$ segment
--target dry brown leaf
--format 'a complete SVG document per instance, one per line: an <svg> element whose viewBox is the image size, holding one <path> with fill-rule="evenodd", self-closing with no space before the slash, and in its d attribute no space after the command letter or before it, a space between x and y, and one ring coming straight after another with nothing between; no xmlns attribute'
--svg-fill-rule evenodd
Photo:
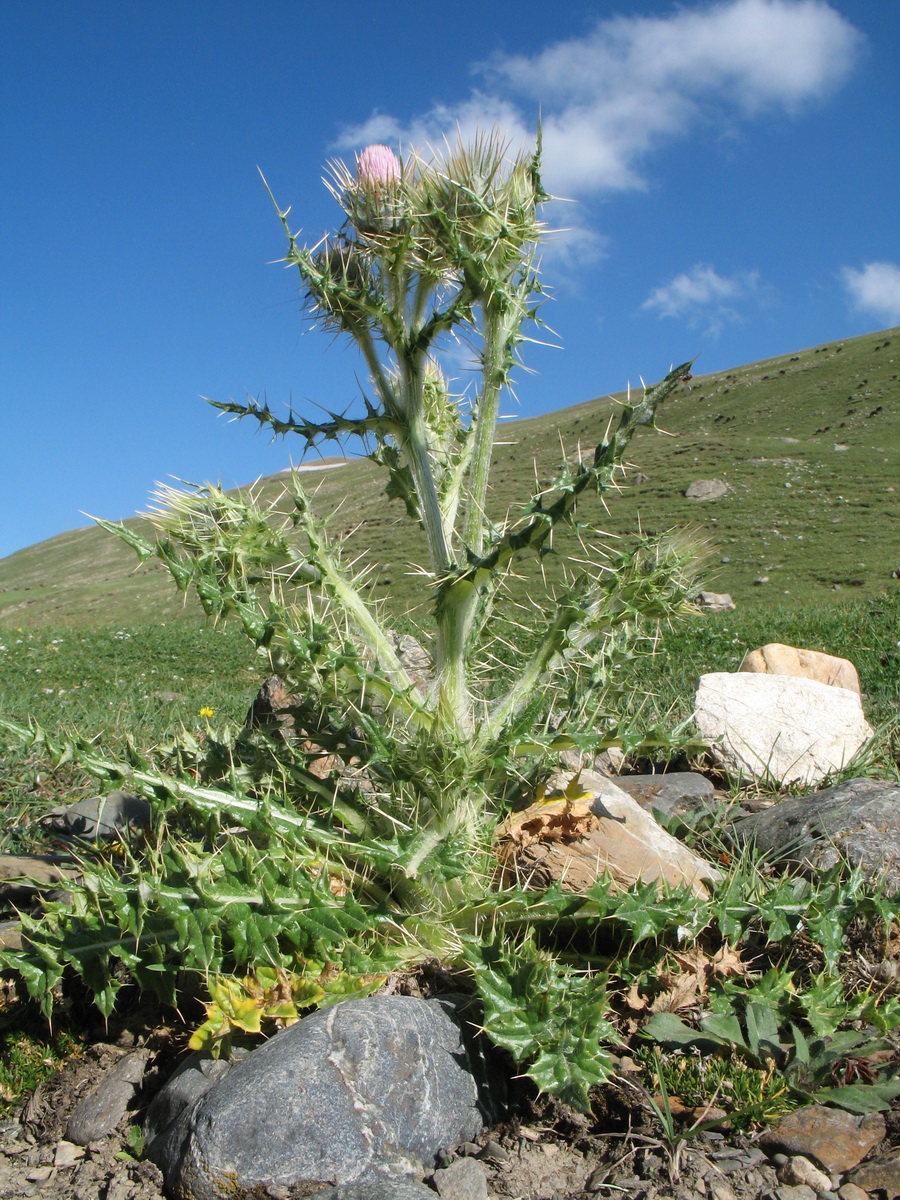
<svg viewBox="0 0 900 1200"><path fill-rule="evenodd" d="M624 1001L629 1009L635 1012L642 1012L647 1010L649 1006L648 1001L640 994L637 982L633 982L624 997Z"/></svg>
<svg viewBox="0 0 900 1200"><path fill-rule="evenodd" d="M698 946L686 950L672 952L671 956L679 970L666 969L659 977L660 991L651 1002L640 996L634 984L625 998L629 1008L635 1011L664 1012L675 1012L696 1006L706 997L710 981L715 977L722 978L749 975L749 970L737 951L726 945L711 956Z"/></svg>
<svg viewBox="0 0 900 1200"><path fill-rule="evenodd" d="M695 1006L706 991L706 978L698 974L664 972L660 980L664 990L657 995L650 1006L650 1012L673 1012Z"/></svg>
<svg viewBox="0 0 900 1200"><path fill-rule="evenodd" d="M701 948L696 946L686 951L673 951L671 955L682 969L702 977L708 981L712 977L724 978L749 975L749 969L742 960L739 952L728 946L723 946L711 957Z"/></svg>
<svg viewBox="0 0 900 1200"><path fill-rule="evenodd" d="M496 854L502 860L537 842L571 842L585 837L599 825L599 819L586 802L561 799L533 805L527 809L511 815L497 830L496 843Z"/></svg>
<svg viewBox="0 0 900 1200"><path fill-rule="evenodd" d="M715 974L722 979L734 976L746 976L751 973L749 967L741 960L740 952L727 945L721 948L712 959Z"/></svg>

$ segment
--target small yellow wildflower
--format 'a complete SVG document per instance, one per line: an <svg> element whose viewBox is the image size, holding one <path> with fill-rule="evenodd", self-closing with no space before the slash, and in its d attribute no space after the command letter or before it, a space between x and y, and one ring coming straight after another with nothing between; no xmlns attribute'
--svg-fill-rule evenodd
<svg viewBox="0 0 900 1200"><path fill-rule="evenodd" d="M199 710L199 716L202 718L209 719L213 717L215 711L212 707L206 706L202 706Z"/></svg>

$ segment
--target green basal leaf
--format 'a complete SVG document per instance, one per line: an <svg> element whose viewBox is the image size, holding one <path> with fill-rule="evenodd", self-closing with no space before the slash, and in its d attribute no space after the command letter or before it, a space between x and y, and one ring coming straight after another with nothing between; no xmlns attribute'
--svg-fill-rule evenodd
<svg viewBox="0 0 900 1200"><path fill-rule="evenodd" d="M821 1103L832 1104L851 1113L862 1114L877 1111L886 1111L890 1109L891 1103L900 1093L900 1081L895 1080L872 1084L856 1083L844 1086L819 1088L812 1094L814 1099Z"/></svg>

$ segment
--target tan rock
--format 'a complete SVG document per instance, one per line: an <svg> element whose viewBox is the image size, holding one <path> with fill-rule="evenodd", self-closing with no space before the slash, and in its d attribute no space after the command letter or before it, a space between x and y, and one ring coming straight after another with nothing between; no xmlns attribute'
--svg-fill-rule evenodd
<svg viewBox="0 0 900 1200"><path fill-rule="evenodd" d="M882 1142L886 1135L885 1121L880 1113L871 1113L860 1116L840 1110L819 1105L812 1105L789 1113L761 1134L759 1145L768 1152L781 1151L791 1155L802 1155L818 1163L828 1174L842 1174L857 1166L868 1153Z"/></svg>
<svg viewBox="0 0 900 1200"><path fill-rule="evenodd" d="M669 834L630 796L599 773L585 771L579 776L554 778L537 804L512 815L498 828L494 849L500 863L502 883L543 889L559 882L566 891L585 892L607 871L615 889L623 891L637 882L656 881L660 890L686 884L697 896L708 896L707 884L722 877L717 870Z"/></svg>
<svg viewBox="0 0 900 1200"><path fill-rule="evenodd" d="M18 951L22 949L22 934L20 922L13 920L0 922L0 950Z"/></svg>
<svg viewBox="0 0 900 1200"><path fill-rule="evenodd" d="M759 673L805 677L832 686L840 687L860 693L858 673L853 663L846 659L821 652L793 647L778 643L771 643L747 653L739 668L743 672Z"/></svg>
<svg viewBox="0 0 900 1200"><path fill-rule="evenodd" d="M728 486L724 480L696 480L687 487L684 493L685 497L701 501L716 500L727 494Z"/></svg>

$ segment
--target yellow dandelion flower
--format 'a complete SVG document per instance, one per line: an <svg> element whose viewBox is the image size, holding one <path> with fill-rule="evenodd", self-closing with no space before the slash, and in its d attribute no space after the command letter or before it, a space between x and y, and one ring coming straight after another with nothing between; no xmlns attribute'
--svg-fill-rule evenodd
<svg viewBox="0 0 900 1200"><path fill-rule="evenodd" d="M202 706L199 710L199 716L202 718L209 719L213 717L215 711L212 707L206 706Z"/></svg>

